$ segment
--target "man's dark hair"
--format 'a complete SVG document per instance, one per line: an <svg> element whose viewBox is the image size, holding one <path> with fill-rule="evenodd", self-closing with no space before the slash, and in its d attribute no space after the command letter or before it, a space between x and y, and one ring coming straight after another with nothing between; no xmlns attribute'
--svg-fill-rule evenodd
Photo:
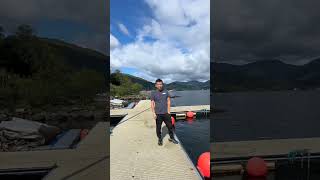
<svg viewBox="0 0 320 180"><path fill-rule="evenodd" d="M164 82L160 79L158 79L155 81L155 85L157 82L162 82L162 83Z"/></svg>

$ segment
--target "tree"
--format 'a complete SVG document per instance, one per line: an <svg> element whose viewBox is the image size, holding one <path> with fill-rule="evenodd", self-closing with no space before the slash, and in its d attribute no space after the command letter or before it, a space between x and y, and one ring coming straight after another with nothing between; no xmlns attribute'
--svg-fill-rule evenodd
<svg viewBox="0 0 320 180"><path fill-rule="evenodd" d="M79 101L80 99L80 103L84 104L91 101L96 95L97 93L101 93L103 88L104 82L104 80L102 74L93 70L83 69L84 70L77 71L70 75L70 82L68 83L68 87L70 91L70 95L76 97Z"/></svg>
<svg viewBox="0 0 320 180"><path fill-rule="evenodd" d="M134 95L139 93L143 88L143 86L142 85L137 83L133 83L130 78L126 75L121 73L120 70L117 70L113 73L111 73L110 78L111 87L110 90L111 95L115 96L119 96Z"/></svg>
<svg viewBox="0 0 320 180"><path fill-rule="evenodd" d="M141 84L135 83L133 84L131 85L133 86L131 86L133 94L138 94L142 89L143 88Z"/></svg>
<svg viewBox="0 0 320 180"><path fill-rule="evenodd" d="M110 78L111 85L112 84L117 85L117 86L121 85L121 75L122 77L120 70L117 70L113 73L111 73Z"/></svg>
<svg viewBox="0 0 320 180"><path fill-rule="evenodd" d="M23 39L28 39L32 38L35 34L35 33L31 26L30 25L22 24L24 25L19 25L15 34L16 34L17 37Z"/></svg>

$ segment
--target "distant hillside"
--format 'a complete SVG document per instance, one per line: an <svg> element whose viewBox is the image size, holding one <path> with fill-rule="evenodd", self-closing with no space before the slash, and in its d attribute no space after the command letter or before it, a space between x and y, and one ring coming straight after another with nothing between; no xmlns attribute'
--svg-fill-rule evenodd
<svg viewBox="0 0 320 180"><path fill-rule="evenodd" d="M205 82L194 81L184 82L173 82L166 85L167 89L174 89L179 91L180 90L197 90L206 89L210 89L210 82L209 80Z"/></svg>
<svg viewBox="0 0 320 180"><path fill-rule="evenodd" d="M165 85L167 89L181 90L194 90L209 89L210 87L210 82L209 80L205 82L192 81L186 82L173 82ZM128 74L124 74L128 77L129 77L132 82L137 83L142 85L144 90L152 90L156 87L154 87L154 82L151 82L146 80L139 77L133 76Z"/></svg>
<svg viewBox="0 0 320 180"><path fill-rule="evenodd" d="M34 68L39 68L49 61L47 59L53 59L56 61L60 61L68 65L74 69L81 69L85 68L105 73L108 69L106 65L108 58L107 56L103 54L96 51L85 48L59 40L55 39L41 38L35 36L29 39L23 39L16 36L9 36L2 40L0 48L0 67L4 68L15 73L28 75L37 70Z"/></svg>
<svg viewBox="0 0 320 180"><path fill-rule="evenodd" d="M107 76L109 69L106 65L108 57L102 53L58 40L38 37L34 34L31 26L27 25L20 25L17 29L16 33L5 36L0 34L0 100L0 108L9 108L11 112L17 107L24 106L28 106L37 108L47 106L71 105L76 104L82 106L90 103L94 103L97 93L104 93L108 89Z"/></svg>
<svg viewBox="0 0 320 180"><path fill-rule="evenodd" d="M320 59L316 59L307 64L298 66L284 63L279 60L264 60L242 65L235 65L224 63L211 63L211 69L213 74L213 78L212 85L213 89L217 91L236 91L259 90L280 90L303 89L311 89L320 87Z"/></svg>
<svg viewBox="0 0 320 180"><path fill-rule="evenodd" d="M91 49L85 48L59 40L55 39L41 38L40 40L43 42L56 49L59 54L64 57L65 61L72 66L78 68L87 68L96 70L100 72L104 72L108 69L107 68L106 64L109 57L97 51Z"/></svg>
<svg viewBox="0 0 320 180"><path fill-rule="evenodd" d="M154 83L153 83L142 78L127 74L123 74L126 75L133 83L137 83L141 85L142 85L143 89L146 90L150 90L154 89Z"/></svg>

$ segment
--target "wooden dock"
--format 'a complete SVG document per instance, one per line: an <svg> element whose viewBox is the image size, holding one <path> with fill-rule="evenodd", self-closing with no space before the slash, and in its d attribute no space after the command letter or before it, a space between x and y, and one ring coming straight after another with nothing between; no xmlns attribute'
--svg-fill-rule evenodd
<svg viewBox="0 0 320 180"><path fill-rule="evenodd" d="M163 146L158 146L155 125L155 120L153 119L150 107L150 100L142 100L131 110L127 112L127 114L119 124L114 128L110 137L110 171L111 180L130 180L135 179L144 180L150 180L154 179L161 180L189 180L202 179L198 172L198 171L189 158L180 144L176 145L168 141L168 134L166 134L163 140ZM190 106L183 108L180 107L179 111L186 111L190 110L203 109L203 107L199 108ZM173 107L171 111L175 111Z"/></svg>
<svg viewBox="0 0 320 180"><path fill-rule="evenodd" d="M43 150L19 152L0 152L0 170L3 171L17 170L46 169L52 168L44 179L45 180L61 180L65 179L72 180L85 180L92 179L99 180L108 179L109 175L109 150L108 146L109 142L109 122L99 122L90 132L85 139L78 144L77 148L73 149L59 150Z"/></svg>

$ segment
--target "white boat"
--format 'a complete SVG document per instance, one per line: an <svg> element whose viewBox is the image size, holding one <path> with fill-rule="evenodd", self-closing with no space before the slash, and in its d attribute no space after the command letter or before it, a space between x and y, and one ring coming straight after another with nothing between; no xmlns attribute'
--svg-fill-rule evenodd
<svg viewBox="0 0 320 180"><path fill-rule="evenodd" d="M121 104L125 101L124 100L118 99L114 99L109 101L111 102L109 103L116 105L123 105Z"/></svg>

